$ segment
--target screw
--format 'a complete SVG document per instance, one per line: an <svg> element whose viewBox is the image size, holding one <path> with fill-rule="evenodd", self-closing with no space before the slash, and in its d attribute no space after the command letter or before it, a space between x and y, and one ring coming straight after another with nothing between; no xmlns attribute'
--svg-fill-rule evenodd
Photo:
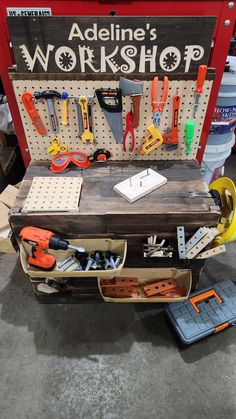
<svg viewBox="0 0 236 419"><path fill-rule="evenodd" d="M69 257L63 261L58 263L57 266L59 269L61 268L66 264L72 259L72 256Z"/></svg>
<svg viewBox="0 0 236 419"><path fill-rule="evenodd" d="M231 0L228 4L228 8L233 8L234 6L234 2L232 1Z"/></svg>
<svg viewBox="0 0 236 419"><path fill-rule="evenodd" d="M74 262L76 261L72 260L70 262L64 265L59 269L64 272L70 268L70 267L76 263Z"/></svg>
<svg viewBox="0 0 236 419"><path fill-rule="evenodd" d="M110 256L110 260L111 268L114 269L116 268L115 263L113 256Z"/></svg>
<svg viewBox="0 0 236 419"><path fill-rule="evenodd" d="M142 181L140 181L140 187L142 187Z"/></svg>
<svg viewBox="0 0 236 419"><path fill-rule="evenodd" d="M105 260L105 264L104 269L106 270L110 268L111 270L112 268L112 266L108 258L105 258L104 262Z"/></svg>
<svg viewBox="0 0 236 419"><path fill-rule="evenodd" d="M83 270L81 265L79 264L77 264L73 270L74 271L82 271Z"/></svg>
<svg viewBox="0 0 236 419"><path fill-rule="evenodd" d="M122 257L120 255L116 255L114 256L115 258L114 262L115 268L119 268L118 267L122 260Z"/></svg>
<svg viewBox="0 0 236 419"><path fill-rule="evenodd" d="M104 260L103 253L99 250L97 250L91 253L91 257L95 260L96 266L96 268L102 268L102 267Z"/></svg>
<svg viewBox="0 0 236 419"><path fill-rule="evenodd" d="M231 22L229 19L226 19L224 22L225 27L226 26L229 26Z"/></svg>
<svg viewBox="0 0 236 419"><path fill-rule="evenodd" d="M132 186L132 178L129 179L130 185L131 188Z"/></svg>
<svg viewBox="0 0 236 419"><path fill-rule="evenodd" d="M89 257L88 259L87 257L87 263L85 269L85 271L89 271L92 265L94 264L95 260L93 258Z"/></svg>

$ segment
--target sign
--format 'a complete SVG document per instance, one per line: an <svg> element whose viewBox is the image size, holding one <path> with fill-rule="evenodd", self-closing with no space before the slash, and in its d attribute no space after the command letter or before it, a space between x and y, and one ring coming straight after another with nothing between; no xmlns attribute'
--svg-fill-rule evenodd
<svg viewBox="0 0 236 419"><path fill-rule="evenodd" d="M197 72L199 65L208 63L216 17L122 17L118 16L96 17L67 17L56 16L52 17L23 17L7 18L13 48L18 71L20 72L96 74L127 74L193 73Z"/></svg>
<svg viewBox="0 0 236 419"><path fill-rule="evenodd" d="M11 7L7 8L7 16L38 16L51 16L51 8L10 8Z"/></svg>

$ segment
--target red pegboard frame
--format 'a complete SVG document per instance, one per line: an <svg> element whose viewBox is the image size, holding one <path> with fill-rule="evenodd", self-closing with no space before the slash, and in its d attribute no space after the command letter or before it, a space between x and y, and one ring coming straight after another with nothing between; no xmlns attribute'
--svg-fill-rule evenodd
<svg viewBox="0 0 236 419"><path fill-rule="evenodd" d="M2 0L0 7L0 56L5 58L0 60L0 74L8 100L14 123L22 155L26 166L29 164L30 158L27 148L26 140L20 116L11 83L8 76L8 67L11 67L14 63L9 44L9 36L6 21L6 7L51 7L53 15L69 16L80 15L104 16L109 15L111 11L115 11L117 15L130 16L134 15L149 16L217 16L217 22L214 37L214 44L209 65L216 68L216 78L212 90L201 138L199 151L197 156L199 163L201 162L205 147L216 102L230 41L234 30L236 15L236 3L230 8L230 1L213 0L211 1L200 0L194 1L157 1L159 0L147 1L138 0L130 1L108 1L104 0L98 1L65 1L51 0L45 1L23 0ZM229 20L229 26L225 25L225 20Z"/></svg>

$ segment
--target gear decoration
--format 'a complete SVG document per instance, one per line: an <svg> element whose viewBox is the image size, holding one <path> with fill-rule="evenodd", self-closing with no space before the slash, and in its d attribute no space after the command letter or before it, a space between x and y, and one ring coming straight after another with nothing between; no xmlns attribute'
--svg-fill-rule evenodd
<svg viewBox="0 0 236 419"><path fill-rule="evenodd" d="M55 60L57 65L62 71L67 72L72 71L74 68L76 64L77 60L76 61L76 56L74 52L71 48L65 46L63 47L58 48L55 54Z"/></svg>
<svg viewBox="0 0 236 419"><path fill-rule="evenodd" d="M84 53L86 52L89 59L92 61L92 60L94 57L94 50L89 46L81 45L83 46L79 46L81 51L84 51Z"/></svg>
<svg viewBox="0 0 236 419"><path fill-rule="evenodd" d="M167 54L163 60L164 67L168 70L172 70L172 69L175 65L177 61L177 58L175 53L173 52L171 53L167 53Z"/></svg>
<svg viewBox="0 0 236 419"><path fill-rule="evenodd" d="M66 70L70 70L73 64L73 58L70 54L69 52L62 52L60 56L59 57L59 61L62 67Z"/></svg>
<svg viewBox="0 0 236 419"><path fill-rule="evenodd" d="M162 52L160 56L160 64L163 69L168 72L173 71L178 67L181 60L181 55L179 50L175 47L166 47Z"/></svg>

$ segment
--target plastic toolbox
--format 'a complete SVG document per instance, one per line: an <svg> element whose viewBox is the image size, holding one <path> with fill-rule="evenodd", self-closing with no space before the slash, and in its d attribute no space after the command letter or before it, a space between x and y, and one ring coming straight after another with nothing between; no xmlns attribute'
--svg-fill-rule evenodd
<svg viewBox="0 0 236 419"><path fill-rule="evenodd" d="M228 327L228 326L236 324L236 285L230 280L224 280L207 288L191 293L188 299L182 302L170 303L165 305L165 311L170 321L177 333L181 341L185 344L190 344L207 336L218 332Z"/></svg>

